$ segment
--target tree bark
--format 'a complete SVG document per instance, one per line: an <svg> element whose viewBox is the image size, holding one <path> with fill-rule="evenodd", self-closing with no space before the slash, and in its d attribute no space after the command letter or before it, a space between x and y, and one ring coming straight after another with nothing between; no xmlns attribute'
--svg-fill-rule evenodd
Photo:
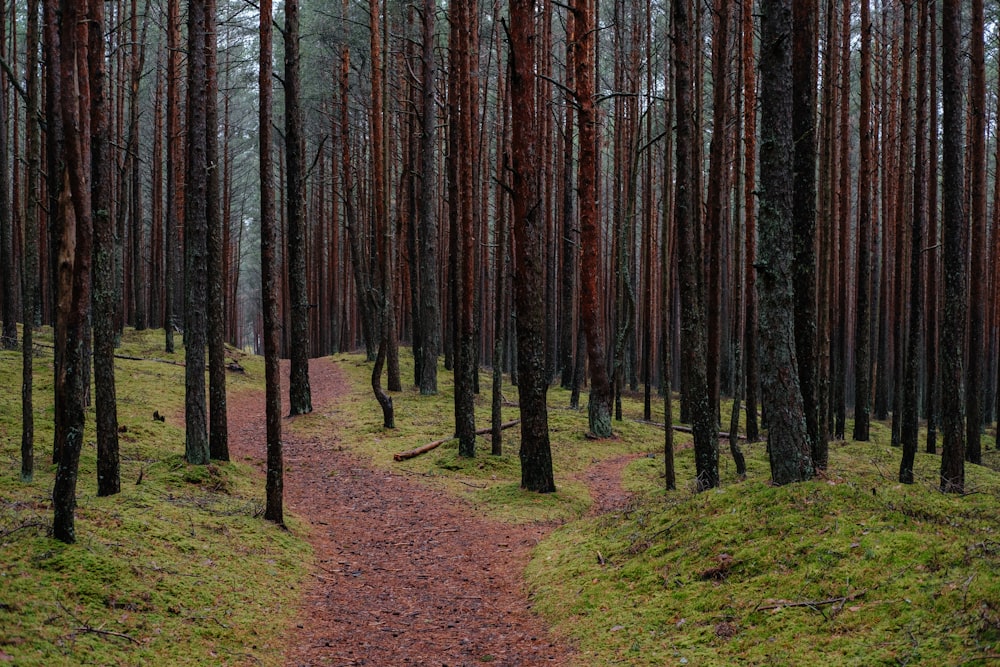
<svg viewBox="0 0 1000 667"><path fill-rule="evenodd" d="M8 136L9 127L7 95L8 85L6 72L0 72L0 157L0 235L0 317L2 324L0 331L0 349L11 350L17 348L17 304L15 299L17 278L15 273L14 250L13 217L10 204L10 170ZM0 16L6 17L6 2L0 2ZM6 53L6 46L4 42L0 47L0 57ZM0 41L4 31L0 27Z"/></svg>
<svg viewBox="0 0 1000 667"><path fill-rule="evenodd" d="M602 438L611 437L611 412L612 394L607 370L604 331L600 321L603 311L603 304L597 282L602 271L600 259L601 245L601 226L598 208L597 119L594 104L595 54L595 21L593 0L574 0L573 11L577 41L575 47L575 71L579 134L579 155L578 178L581 257L581 286L580 309L587 346L591 383L588 411L588 426L593 435Z"/></svg>
<svg viewBox="0 0 1000 667"><path fill-rule="evenodd" d="M280 349L280 319L278 305L280 273L277 263L278 233L276 219L272 149L272 4L271 0L260 0L260 49L258 79L259 95L259 114L258 118L261 226L261 281L263 315L265 368L265 398L267 454L265 519L283 525L283 450L281 438Z"/></svg>
<svg viewBox="0 0 1000 667"><path fill-rule="evenodd" d="M98 496L116 495L120 490L119 451L114 359L116 331L114 321L118 302L115 281L115 231L112 217L111 136L108 109L104 46L104 2L91 2L87 19L91 24L88 47L90 84L91 150L90 180L93 230L93 323L96 408Z"/></svg>
<svg viewBox="0 0 1000 667"><path fill-rule="evenodd" d="M964 106L962 81L961 0L944 0L942 14L943 156L942 168L944 308L940 338L941 404L943 444L940 475L941 490L948 493L964 493L964 467L965 447L963 385L963 353L967 305L966 255L967 251L963 198L964 178Z"/></svg>
<svg viewBox="0 0 1000 667"><path fill-rule="evenodd" d="M312 411L308 361L310 349L308 324L310 307L306 279L306 247L304 138L302 114L300 106L302 96L300 72L299 0L285 0L284 57L285 117L285 146L287 169L286 213L287 219L288 248L287 267L290 286L291 334L290 344L291 368L289 383L289 407L291 415L305 414Z"/></svg>
<svg viewBox="0 0 1000 667"><path fill-rule="evenodd" d="M76 491L80 453L83 445L87 383L87 330L89 322L91 291L92 218L89 170L91 165L90 80L88 69L89 20L87 0L60 0L58 8L59 51L59 74L62 91L76 91L60 98L61 126L64 133L62 184L59 200L62 218L61 233L58 243L59 289L58 300L61 313L58 323L57 339L63 347L64 366L56 384L62 384L62 398L56 417L56 427L63 435L53 492L53 537L69 544L76 541L75 521Z"/></svg>
<svg viewBox="0 0 1000 667"><path fill-rule="evenodd" d="M874 173L873 132L871 118L871 39L872 25L870 15L869 0L861 0L861 35L859 143L860 156L858 180L858 211L855 328L855 398L853 440L864 441L869 440L871 399L871 288L872 184Z"/></svg>
<svg viewBox="0 0 1000 667"><path fill-rule="evenodd" d="M436 151L437 143L436 80L437 74L434 50L436 31L435 22L436 0L423 0L423 37L421 61L423 83L421 95L420 182L421 193L420 198L418 237L420 246L419 259L421 337L420 364L420 392L424 395L437 394L437 367L441 340L439 303L438 270L437 167Z"/></svg>
<svg viewBox="0 0 1000 667"><path fill-rule="evenodd" d="M760 343L763 404L768 416L768 441L772 480L777 485L808 480L813 474L811 451L797 372L797 360L795 344L793 274L794 245L792 241L794 176L792 167L794 132L793 128L792 9L790 0L762 0L760 75L761 79L760 210L760 249L757 284L760 312Z"/></svg>
<svg viewBox="0 0 1000 667"><path fill-rule="evenodd" d="M516 247L514 284L517 314L518 373L521 414L521 488L546 494L556 490L553 475L546 402L548 385L545 348L545 311L544 294L538 288L545 276L545 233L541 199L538 190L538 138L536 120L535 41L535 0L512 0L510 6L510 76L512 115L512 134L513 222Z"/></svg>
<svg viewBox="0 0 1000 667"><path fill-rule="evenodd" d="M186 425L185 458L190 464L207 464L210 458L205 384L207 324L206 317L207 295L207 278L204 268L207 263L207 221L209 164L205 141L207 130L207 65L205 47L207 29L206 0L193 0L189 3L188 20L188 97L187 112L184 246L185 266L185 318L185 419Z"/></svg>

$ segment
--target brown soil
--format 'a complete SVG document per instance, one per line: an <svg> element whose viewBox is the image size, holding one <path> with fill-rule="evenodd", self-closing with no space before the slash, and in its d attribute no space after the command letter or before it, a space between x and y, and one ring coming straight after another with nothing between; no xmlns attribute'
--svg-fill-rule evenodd
<svg viewBox="0 0 1000 667"><path fill-rule="evenodd" d="M287 665L369 665L373 666L430 665L450 667L480 665L528 666L566 664L573 653L567 642L550 634L541 618L534 615L521 578L532 547L552 528L543 526L511 526L479 517L465 503L387 470L373 468L340 447L336 432L322 442L303 440L284 430L286 508L310 523L315 560L296 624L289 632L286 660ZM231 446L234 456L263 461L266 443L262 393L245 393L229 398ZM340 369L326 358L311 362L310 377L314 409L337 412L337 397L350 391Z"/></svg>

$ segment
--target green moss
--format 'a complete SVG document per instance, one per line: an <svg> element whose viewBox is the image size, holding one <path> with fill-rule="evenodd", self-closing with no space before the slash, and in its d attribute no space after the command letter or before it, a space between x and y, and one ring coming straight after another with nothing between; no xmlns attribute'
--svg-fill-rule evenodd
<svg viewBox="0 0 1000 667"><path fill-rule="evenodd" d="M53 467L48 462L52 440L51 349L41 347L35 359L36 475L32 484L18 482L20 463L20 400L16 392L9 392L0 399L0 657L19 665L137 665L282 664L284 633L294 616L310 553L301 536L305 528L293 518L289 532L261 520L263 482L248 464L214 462L208 466L190 466L183 461L183 426L178 418L183 406L183 367L169 362L183 360L183 349L170 356L162 352L162 331L126 332L119 354L163 361L117 360L116 370L122 463L122 494L106 498L96 498L95 446L90 413L80 468L77 520L78 544L67 546L48 538ZM262 368L254 357L240 358L245 374L228 374L230 393L261 386ZM0 352L0 383L16 387L20 382L20 352ZM49 331L36 336L43 344L52 344ZM165 422L153 421L153 410L166 417Z"/></svg>

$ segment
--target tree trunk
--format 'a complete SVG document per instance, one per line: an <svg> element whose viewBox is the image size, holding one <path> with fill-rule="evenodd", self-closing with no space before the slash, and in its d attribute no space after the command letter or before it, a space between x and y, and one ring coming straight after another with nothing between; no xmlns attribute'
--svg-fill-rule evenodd
<svg viewBox="0 0 1000 667"><path fill-rule="evenodd" d="M7 74L0 71L0 157L0 225L0 317L2 324L0 331L0 349L16 349L17 343L16 315L17 311L16 296L16 279L14 255L13 217L10 202L10 171L8 133ZM6 48L2 28L0 28L0 57L6 57ZM6 2L0 1L0 16L6 25Z"/></svg>
<svg viewBox="0 0 1000 667"><path fill-rule="evenodd" d="M535 0L512 0L510 7L511 26L509 55L512 116L512 137L513 221L516 247L514 284L517 314L516 326L518 347L519 389L521 412L521 488L546 494L555 491L549 436L546 399L548 386L545 351L545 311L544 294L538 288L545 275L545 233L541 199L538 190L538 140L536 120L535 57Z"/></svg>
<svg viewBox="0 0 1000 667"><path fill-rule="evenodd" d="M967 305L966 255L967 251L963 200L964 166L963 160L964 110L962 78L961 0L943 0L942 20L943 161L942 168L944 309L940 336L941 404L943 443L940 477L941 490L950 493L964 493L964 467L965 447L963 385L963 353Z"/></svg>
<svg viewBox="0 0 1000 667"><path fill-rule="evenodd" d="M207 428L205 377L207 325L206 317L207 295L207 278L204 268L207 263L207 221L209 165L205 139L207 131L207 60L204 46L207 38L207 0L193 0L189 3L188 24L188 69L187 144L184 239L185 259L185 331L185 416L186 426L185 459L192 464L208 464L210 456Z"/></svg>
<svg viewBox="0 0 1000 667"><path fill-rule="evenodd" d="M855 398L853 440L864 441L869 440L871 397L871 292L872 184L874 174L873 131L871 117L871 39L872 25L870 17L869 0L861 0L861 42L859 131L860 135L860 155L858 181L858 213L855 329Z"/></svg>
<svg viewBox="0 0 1000 667"><path fill-rule="evenodd" d="M611 437L611 388L606 365L605 338L601 320L603 305L597 282L601 271L601 226L598 208L597 131L597 118L594 106L595 52L595 18L592 0L576 0L573 5L576 41L575 56L576 99L578 108L579 142L578 190L579 194L580 242L582 251L580 311L586 338L590 369L591 385L588 413L588 427L594 436L604 438Z"/></svg>
<svg viewBox="0 0 1000 667"><path fill-rule="evenodd" d="M826 464L826 441L819 431L818 382L816 256L816 137L815 126L817 78L816 74L818 9L816 0L798 0L793 3L792 114L792 132L794 151L792 230L794 237L794 256L792 266L792 284L794 292L794 306L795 354L812 461Z"/></svg>
<svg viewBox="0 0 1000 667"><path fill-rule="evenodd" d="M224 264L223 223L220 208L220 172L218 142L218 127L217 26L216 22L217 0L207 0L205 41L207 90L205 143L208 168L206 222L207 226L208 280L209 391L210 407L209 440L210 458L227 462L229 457L226 389L225 326L226 318Z"/></svg>
<svg viewBox="0 0 1000 667"><path fill-rule="evenodd" d="M918 3L917 88L915 138L915 155L913 177L913 197L911 227L911 250L910 265L911 287L909 309L909 343L907 348L903 392L901 435L903 453L898 480L903 483L914 483L913 466L918 444L919 420L919 365L922 354L921 333L923 314L923 273L922 268L926 209L927 111L928 97L927 90L928 8L926 3ZM911 8L907 3L905 7L905 29L909 32Z"/></svg>
<svg viewBox="0 0 1000 667"><path fill-rule="evenodd" d="M181 79L180 0L168 0L167 53L168 62L167 77L167 156L166 162L167 204L165 253L166 257L165 324L165 349L169 354L174 351L173 335L177 320L182 319L180 304L183 281L179 259L180 235L184 225L183 217L185 208L184 187L184 176L181 167L185 162L185 156L181 117Z"/></svg>
<svg viewBox="0 0 1000 667"><path fill-rule="evenodd" d="M38 238L41 189L41 130L39 119L38 45L39 41L39 0L29 0L28 7L26 44L27 48L26 79L28 97L26 106L27 128L27 205L24 235L22 277L22 427L21 450L21 482L28 483L32 482L34 470L33 348L33 331L37 321L36 310L38 305L35 298L38 287L39 255Z"/></svg>
<svg viewBox="0 0 1000 667"><path fill-rule="evenodd" d="M746 402L746 434L748 442L756 442L759 438L757 414L757 391L759 384L757 338L757 317L756 274L754 267L756 260L756 154L757 116L756 71L754 60L754 31L753 0L744 0L742 6L742 22L744 90L744 197L746 250L744 271L746 284L745 290L744 337L743 345L746 371L745 384Z"/></svg>
<svg viewBox="0 0 1000 667"><path fill-rule="evenodd" d="M971 7L972 14L970 38L971 76L969 99L969 109L971 144L969 154L968 176L971 180L971 255L969 293L966 393L966 459L975 465L982 462L981 440L985 369L987 365L985 350L985 312L987 297L986 283L987 219L986 200L987 196L986 125L986 96L984 38L984 13L983 0L973 0Z"/></svg>
<svg viewBox="0 0 1000 667"><path fill-rule="evenodd" d="M306 278L306 247L304 138L301 105L299 25L299 0L285 0L284 59L285 113L285 145L287 168L286 210L288 241L287 267L290 286L291 334L290 344L291 368L289 383L289 409L291 415L305 414L312 411L311 392L309 380L309 303Z"/></svg>
<svg viewBox="0 0 1000 667"><path fill-rule="evenodd" d="M809 440L797 372L797 361L795 344L793 275L794 245L792 241L793 221L793 126L792 9L790 0L762 0L760 75L761 79L760 216L760 251L757 283L760 311L760 346L762 370L762 399L768 418L768 442L772 481L778 485L807 480L812 477L811 444Z"/></svg>
<svg viewBox="0 0 1000 667"><path fill-rule="evenodd" d="M114 360L115 330L114 323L117 301L114 264L115 252L114 223L111 216L112 199L111 166L111 131L109 126L103 30L104 22L104 6L102 2L91 2L88 18L93 28L89 33L90 109L92 162L90 166L90 178L93 230L93 321L96 410L98 496L114 495L120 491L119 450Z"/></svg>
<svg viewBox="0 0 1000 667"><path fill-rule="evenodd" d="M709 396L706 362L706 329L703 291L699 276L701 272L700 237L702 233L699 198L695 176L696 168L692 151L696 130L693 112L692 83L693 60L692 29L689 0L674 2L675 55L674 60L677 128L676 132L675 221L678 237L681 313L681 345L683 352L683 366L687 371L682 389L689 408L693 426L697 485L699 491L719 486L717 424Z"/></svg>
<svg viewBox="0 0 1000 667"><path fill-rule="evenodd" d="M261 236L261 280L264 338L265 374L265 402L267 447L266 496L265 519L283 525L283 450L281 438L280 349L280 319L278 305L280 271L277 262L278 235L275 204L272 148L272 0L260 0L260 50L258 78L259 96L259 149Z"/></svg>
<svg viewBox="0 0 1000 667"><path fill-rule="evenodd" d="M60 98L61 126L64 132L62 187L59 199L62 219L61 232L58 242L59 290L58 297L60 317L57 323L57 339L63 348L64 367L57 380L57 391L63 396L56 415L56 429L62 431L62 440L53 492L53 537L69 544L76 541L74 517L79 460L84 438L85 402L87 387L87 330L89 322L91 291L92 215L88 173L91 165L90 80L88 69L89 20L87 0L60 0L57 11L53 5L49 17L58 14L59 46L59 75L62 90L76 90L77 95L65 95Z"/></svg>
<svg viewBox="0 0 1000 667"><path fill-rule="evenodd" d="M420 202L418 235L420 248L419 257L421 339L420 364L420 393L426 395L437 394L437 367L441 340L440 321L440 292L438 286L438 222L436 214L438 178L436 152L437 143L436 80L437 74L434 50L436 34L435 20L436 4L435 0L423 0L423 37L421 63L423 77L420 152L421 167L420 178Z"/></svg>

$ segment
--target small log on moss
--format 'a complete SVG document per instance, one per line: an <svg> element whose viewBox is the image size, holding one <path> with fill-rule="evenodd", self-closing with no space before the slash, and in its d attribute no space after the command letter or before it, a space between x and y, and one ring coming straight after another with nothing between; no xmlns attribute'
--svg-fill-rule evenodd
<svg viewBox="0 0 1000 667"><path fill-rule="evenodd" d="M450 437L434 441L415 449L410 450L395 454L393 458L396 461L403 461L413 458L430 451L455 438L455 436ZM511 420L500 425L501 430L505 430L514 427L520 423L520 419ZM475 431L475 435L485 435L491 433L492 427L486 427Z"/></svg>

